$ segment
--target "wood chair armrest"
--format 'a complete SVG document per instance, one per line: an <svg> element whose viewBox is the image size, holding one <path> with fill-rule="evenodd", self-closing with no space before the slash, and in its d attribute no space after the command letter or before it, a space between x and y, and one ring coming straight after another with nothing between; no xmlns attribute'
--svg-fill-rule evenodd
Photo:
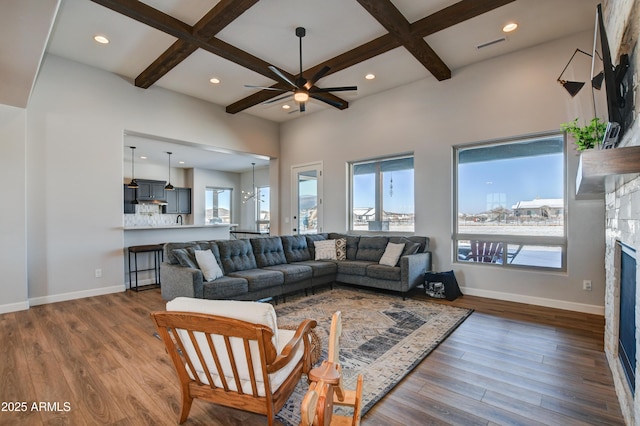
<svg viewBox="0 0 640 426"><path fill-rule="evenodd" d="M306 369L305 373L309 371L310 367L309 362L310 350L310 342L308 336L312 329L316 327L317 323L315 320L305 319L298 327L294 335L274 361L267 369L267 373L272 373L282 368L288 364L296 351L300 343L304 342L304 364Z"/></svg>

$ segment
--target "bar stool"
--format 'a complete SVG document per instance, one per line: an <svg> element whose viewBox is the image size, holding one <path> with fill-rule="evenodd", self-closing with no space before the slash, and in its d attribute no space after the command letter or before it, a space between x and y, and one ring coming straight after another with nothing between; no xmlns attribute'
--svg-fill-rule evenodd
<svg viewBox="0 0 640 426"><path fill-rule="evenodd" d="M140 290L144 290L153 288L157 288L161 284L160 279L160 264L163 259L163 244L153 244L151 245L146 245L132 246L128 247L129 271L129 276L130 290L139 291L138 284L138 272L149 271L153 270L154 274L155 282L149 285L141 286ZM138 269L138 259L137 257L139 253L153 253L153 268L142 269ZM132 274L135 274L135 289L132 285ZM133 262L134 269L132 269L132 263L131 259L133 253L134 264Z"/></svg>

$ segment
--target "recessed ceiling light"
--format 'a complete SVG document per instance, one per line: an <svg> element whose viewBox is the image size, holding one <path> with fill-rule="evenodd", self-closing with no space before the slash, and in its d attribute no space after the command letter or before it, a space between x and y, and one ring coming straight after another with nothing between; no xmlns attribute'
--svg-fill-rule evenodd
<svg viewBox="0 0 640 426"><path fill-rule="evenodd" d="M375 78L376 76L374 74L370 73L365 76L365 79L370 80L376 79Z"/></svg>
<svg viewBox="0 0 640 426"><path fill-rule="evenodd" d="M287 110L291 108L290 105L286 104L281 107L286 110Z"/></svg>
<svg viewBox="0 0 640 426"><path fill-rule="evenodd" d="M217 78L211 78L209 81L213 84L219 84L220 82L221 81Z"/></svg>
<svg viewBox="0 0 640 426"><path fill-rule="evenodd" d="M185 162L183 161L179 161L179 164L185 164Z"/></svg>
<svg viewBox="0 0 640 426"><path fill-rule="evenodd" d="M148 158L145 156L141 156L140 159L146 160Z"/></svg>
<svg viewBox="0 0 640 426"><path fill-rule="evenodd" d="M505 25L502 30L506 33L511 32L517 29L518 28L518 24L513 22Z"/></svg>
<svg viewBox="0 0 640 426"><path fill-rule="evenodd" d="M102 35L96 35L92 38L98 43L103 44L107 44L109 43L109 39L106 36Z"/></svg>

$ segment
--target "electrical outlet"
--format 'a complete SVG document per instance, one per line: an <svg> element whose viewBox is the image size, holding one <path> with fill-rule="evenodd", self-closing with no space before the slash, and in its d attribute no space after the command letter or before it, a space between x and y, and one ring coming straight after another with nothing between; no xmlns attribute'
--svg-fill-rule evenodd
<svg viewBox="0 0 640 426"><path fill-rule="evenodd" d="M97 278L101 278L102 276L102 269L96 269L95 272L95 277Z"/></svg>
<svg viewBox="0 0 640 426"><path fill-rule="evenodd" d="M583 280L583 290L587 291L591 291L592 289L592 284L591 280Z"/></svg>

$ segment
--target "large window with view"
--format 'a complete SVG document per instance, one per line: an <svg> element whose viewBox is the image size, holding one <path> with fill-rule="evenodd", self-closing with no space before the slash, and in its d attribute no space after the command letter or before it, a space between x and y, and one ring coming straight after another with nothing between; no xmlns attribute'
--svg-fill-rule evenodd
<svg viewBox="0 0 640 426"><path fill-rule="evenodd" d="M205 218L206 224L227 223L231 223L231 211L232 189L228 188L207 187L205 190Z"/></svg>
<svg viewBox="0 0 640 426"><path fill-rule="evenodd" d="M505 267L515 266L564 270L566 262L566 181L564 138L560 133L510 141L454 147L455 175L454 241L455 253L458 262L472 262Z"/></svg>
<svg viewBox="0 0 640 426"><path fill-rule="evenodd" d="M358 231L413 232L415 220L414 205L414 167L413 154L394 157L355 162L350 164L350 231Z"/></svg>
<svg viewBox="0 0 640 426"><path fill-rule="evenodd" d="M257 187L256 206L256 220L257 230L263 232L270 232L270 186L263 186L261 187Z"/></svg>

